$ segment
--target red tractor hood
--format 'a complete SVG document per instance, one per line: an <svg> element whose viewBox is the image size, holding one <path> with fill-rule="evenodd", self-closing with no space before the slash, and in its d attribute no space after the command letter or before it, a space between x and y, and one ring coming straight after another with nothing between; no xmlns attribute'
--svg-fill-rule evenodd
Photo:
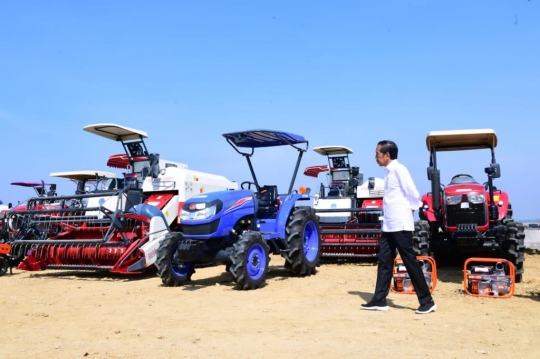
<svg viewBox="0 0 540 359"><path fill-rule="evenodd" d="M468 183L466 184L459 184L449 185L445 187L445 194L449 196L460 195L471 193L485 193L485 189L483 185L482 184L474 183Z"/></svg>

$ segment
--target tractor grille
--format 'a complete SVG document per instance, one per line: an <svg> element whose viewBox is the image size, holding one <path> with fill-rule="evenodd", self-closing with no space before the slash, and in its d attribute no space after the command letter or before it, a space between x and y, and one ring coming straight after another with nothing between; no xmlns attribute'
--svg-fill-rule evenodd
<svg viewBox="0 0 540 359"><path fill-rule="evenodd" d="M461 203L454 205L446 205L446 212L447 226L455 227L460 224L474 224L479 226L483 226L487 224L486 213L486 207L484 203L478 204L473 204L469 203L469 208L461 208Z"/></svg>
<svg viewBox="0 0 540 359"><path fill-rule="evenodd" d="M217 231L218 228L220 223L220 219L218 219L214 221L207 224L199 225L188 225L184 224L182 229L184 234L189 235L208 235L213 233Z"/></svg>

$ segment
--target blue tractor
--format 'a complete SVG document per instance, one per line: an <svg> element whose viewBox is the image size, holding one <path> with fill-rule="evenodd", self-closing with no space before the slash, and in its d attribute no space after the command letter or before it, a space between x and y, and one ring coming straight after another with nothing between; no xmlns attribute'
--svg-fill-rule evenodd
<svg viewBox="0 0 540 359"><path fill-rule="evenodd" d="M285 258L285 267L296 276L309 276L315 273L319 263L321 242L318 219L313 208L309 204L309 190L302 191L292 190L303 154L308 149L308 141L301 136L285 132L265 130L252 130L222 134L228 143L240 154L246 158L253 180L241 182L241 189L206 193L192 197L183 204L180 217L182 231L168 233L158 247L156 265L158 273L165 286L181 286L191 279L196 267L224 264L233 277L237 288L243 290L255 289L264 284L269 269L270 253L279 254ZM290 145L298 151L298 157L291 182L287 193L279 193L276 185L260 185L253 168L251 158L256 148Z"/></svg>

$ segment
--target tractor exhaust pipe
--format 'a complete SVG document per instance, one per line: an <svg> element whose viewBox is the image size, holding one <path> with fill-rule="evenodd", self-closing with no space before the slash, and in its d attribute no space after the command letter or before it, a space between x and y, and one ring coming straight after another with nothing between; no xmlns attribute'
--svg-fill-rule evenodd
<svg viewBox="0 0 540 359"><path fill-rule="evenodd" d="M441 193L440 192L440 171L434 168L430 168L431 185L432 199L432 206L435 212L435 213L439 212L441 208L440 197Z"/></svg>
<svg viewBox="0 0 540 359"><path fill-rule="evenodd" d="M493 220L497 220L499 216L498 206L494 202L494 196L493 179L501 172L497 170L498 165L491 165L490 167L486 167L484 170L488 177L488 184L489 198L490 202L488 210L489 210L489 219Z"/></svg>

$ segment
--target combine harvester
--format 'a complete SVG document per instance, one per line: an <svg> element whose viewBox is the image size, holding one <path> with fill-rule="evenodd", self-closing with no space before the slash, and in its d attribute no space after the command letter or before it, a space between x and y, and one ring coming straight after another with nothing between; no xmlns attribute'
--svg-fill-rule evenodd
<svg viewBox="0 0 540 359"><path fill-rule="evenodd" d="M7 228L16 228L18 224L17 217L13 216L9 219L11 225L7 225L6 213L10 211L19 211L26 210L27 201L20 202L14 208L11 203L4 205L0 202L0 276L4 275L7 271L20 262L20 257L13 257L11 253L12 248L10 244L10 236ZM11 185L24 187L33 188L37 196L43 198L47 198L40 201L37 205L39 209L47 209L56 208L58 204L55 204L54 197L56 194L56 184L50 184L43 182L18 181L16 182L12 182ZM50 188L47 190L46 186Z"/></svg>
<svg viewBox="0 0 540 359"><path fill-rule="evenodd" d="M314 207L320 223L322 240L321 257L341 258L360 257L377 257L379 250L379 245L382 228L382 200L384 192L384 179L370 177L367 182L363 183L363 174L359 171L359 167L351 167L349 161L349 154L354 153L351 149L341 146L323 146L312 149L317 153L328 158L328 165L312 166L305 169L304 174L316 178L321 172L327 172L327 184L321 183L319 193L314 196Z"/></svg>
<svg viewBox="0 0 540 359"><path fill-rule="evenodd" d="M43 181L39 182L23 181L19 181L10 183L11 185L30 188L29 187L33 188L38 198L39 197L49 197L45 200L42 200L39 204L41 209L46 208L52 208L55 206L53 197L56 195L56 184L48 184ZM23 201L18 203L14 208L12 203L5 205L0 204L0 238L7 242L9 236L8 236L7 232L3 231L7 226L4 225L6 214L8 212L11 210L15 211L26 210L27 201ZM49 186L49 189L47 190L46 186Z"/></svg>
<svg viewBox="0 0 540 359"><path fill-rule="evenodd" d="M157 154L148 152L144 139L148 137L145 132L114 124L86 125L85 131L122 143L126 155L119 162L117 154L108 163L130 170L125 175L122 188L113 187L123 183L117 179L111 180L105 188L91 188L86 185L90 179L79 172L77 193L73 195L53 197L59 207L54 209L41 209L37 204L45 198L39 197L28 199L26 210L10 211L5 214L13 257L22 260L17 269L33 271L47 269L107 271L126 274L140 274L154 264L159 243L167 232L181 230L179 212L184 201L192 196L219 190L237 189L238 185L222 176L189 170L186 164L164 160ZM72 173L55 173L56 177L74 178ZM94 171L94 180L102 177ZM17 226L9 225L17 222Z"/></svg>

